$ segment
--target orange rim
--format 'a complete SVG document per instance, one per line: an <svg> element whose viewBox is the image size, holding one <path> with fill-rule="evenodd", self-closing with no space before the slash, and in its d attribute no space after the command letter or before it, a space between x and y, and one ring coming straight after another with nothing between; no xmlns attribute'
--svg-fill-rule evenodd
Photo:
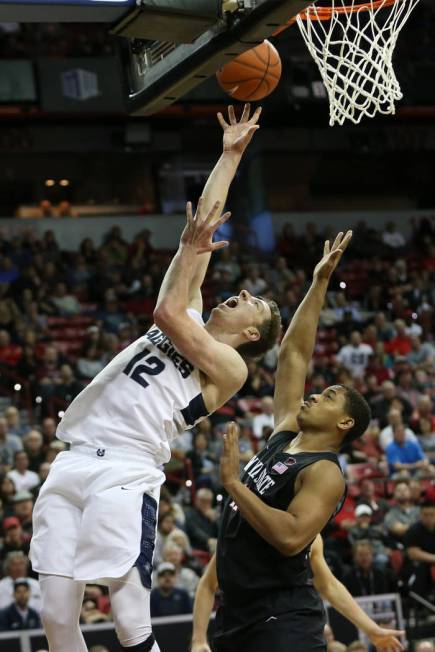
<svg viewBox="0 0 435 652"><path fill-rule="evenodd" d="M318 7L315 9L308 9L303 11L297 16L292 17L289 21L276 30L272 35L274 37L295 23L298 16L303 20L315 20L324 21L331 20L333 14L338 14L355 13L359 11L370 10L376 10L381 7L389 7L401 0L376 0L373 2L367 2L367 0L363 0L358 4L341 6L337 7Z"/></svg>

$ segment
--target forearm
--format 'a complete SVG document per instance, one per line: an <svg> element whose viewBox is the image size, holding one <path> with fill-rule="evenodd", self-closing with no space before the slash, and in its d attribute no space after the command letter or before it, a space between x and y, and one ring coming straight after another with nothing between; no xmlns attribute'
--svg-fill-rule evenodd
<svg viewBox="0 0 435 652"><path fill-rule="evenodd" d="M291 550L289 542L296 533L296 526L295 519L290 513L270 507L259 498L245 485L239 481L234 481L227 489L236 504L241 515L265 541L282 553L288 555L295 554L296 551Z"/></svg>
<svg viewBox="0 0 435 652"><path fill-rule="evenodd" d="M409 558L413 561L422 562L430 564L435 564L435 554L430 553L423 550L419 548L408 549L408 554Z"/></svg>
<svg viewBox="0 0 435 652"><path fill-rule="evenodd" d="M331 580L326 589L319 591L323 599L330 603L333 608L355 625L356 628L359 629L369 636L377 629L377 624L363 611L343 584L334 577L334 581Z"/></svg>
<svg viewBox="0 0 435 652"><path fill-rule="evenodd" d="M230 152L224 152L219 159L208 179L203 191L202 196L204 200L204 211L209 212L216 201L219 201L222 212L224 210L229 188L234 177L241 159L241 155ZM205 253L198 257L195 265L193 277L193 285L199 289L204 281L211 255L210 253ZM216 215L216 220L219 219L220 215Z"/></svg>
<svg viewBox="0 0 435 652"><path fill-rule="evenodd" d="M192 643L207 643L207 632L214 601L214 592L209 584L207 582L205 577L199 582L195 596L193 611L193 624Z"/></svg>
<svg viewBox="0 0 435 652"><path fill-rule="evenodd" d="M280 356L285 355L290 352L295 352L302 356L308 363L313 354L318 324L321 311L323 307L328 285L328 281L324 279L313 280L309 290L293 317L290 325L281 343Z"/></svg>
<svg viewBox="0 0 435 652"><path fill-rule="evenodd" d="M197 257L199 257L193 247L180 244L179 248L170 265L166 273L161 286L156 305L156 311L164 309L171 313L175 314L179 311L187 309L191 285Z"/></svg>

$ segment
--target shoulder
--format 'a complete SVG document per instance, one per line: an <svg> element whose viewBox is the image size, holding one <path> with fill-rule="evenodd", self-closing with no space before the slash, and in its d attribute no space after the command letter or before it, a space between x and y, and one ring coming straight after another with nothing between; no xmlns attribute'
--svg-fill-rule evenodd
<svg viewBox="0 0 435 652"><path fill-rule="evenodd" d="M325 491L335 488L338 491L342 492L345 486L345 480L341 469L337 463L328 459L321 459L314 462L301 470L301 478L303 483L311 483L320 484L325 487Z"/></svg>

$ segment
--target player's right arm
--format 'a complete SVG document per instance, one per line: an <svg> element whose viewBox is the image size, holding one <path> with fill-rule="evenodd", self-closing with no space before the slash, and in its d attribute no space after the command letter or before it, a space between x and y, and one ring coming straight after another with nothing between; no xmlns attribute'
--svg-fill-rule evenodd
<svg viewBox="0 0 435 652"><path fill-rule="evenodd" d="M325 242L323 257L317 265L314 271L311 287L296 312L281 343L275 380L274 411L275 433L284 430L298 430L296 418L299 411L304 394L305 382L309 364L313 354L317 329L321 310L323 306L330 278L349 242L353 234L349 230L344 237L341 231L337 236L331 248L329 241Z"/></svg>
<svg viewBox="0 0 435 652"><path fill-rule="evenodd" d="M216 568L216 556L214 554L201 578L196 591L193 612L193 622L192 645L191 652L211 652L210 648L207 641L207 631L213 607L215 595L218 588L218 582Z"/></svg>
<svg viewBox="0 0 435 652"><path fill-rule="evenodd" d="M333 608L355 625L356 628L364 632L375 646L378 652L399 652L403 650L403 646L397 638L404 635L404 631L382 628L363 611L343 584L333 575L326 562L323 552L323 542L321 537L318 533L311 547L310 556L310 562L313 575L314 584L323 599L330 603Z"/></svg>
<svg viewBox="0 0 435 652"><path fill-rule="evenodd" d="M214 219L220 207L219 203L215 204L211 211L205 216L202 207L203 203L200 199L195 217L193 217L190 202L187 208L187 224L182 235L179 248L165 276L153 315L155 323L172 341L177 350L205 375L207 389L206 407L209 411L213 411L231 397L245 382L247 375L247 367L240 355L231 346L219 342L208 333L205 328L197 323L188 313L189 301L189 292L197 258L201 254L221 248L228 243L224 242L211 243L214 232L231 216L228 212L218 220Z"/></svg>

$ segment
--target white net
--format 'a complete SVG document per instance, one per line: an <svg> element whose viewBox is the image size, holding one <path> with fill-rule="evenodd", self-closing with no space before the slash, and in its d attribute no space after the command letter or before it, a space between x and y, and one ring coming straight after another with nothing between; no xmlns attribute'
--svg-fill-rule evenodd
<svg viewBox="0 0 435 652"><path fill-rule="evenodd" d="M314 4L297 17L298 26L311 54L319 67L330 100L330 125L342 124L348 119L357 125L364 116L373 117L377 114L395 114L395 103L403 97L400 86L394 71L392 58L399 33L419 0L397 0L393 3L389 0L330 0L330 10Z"/></svg>

